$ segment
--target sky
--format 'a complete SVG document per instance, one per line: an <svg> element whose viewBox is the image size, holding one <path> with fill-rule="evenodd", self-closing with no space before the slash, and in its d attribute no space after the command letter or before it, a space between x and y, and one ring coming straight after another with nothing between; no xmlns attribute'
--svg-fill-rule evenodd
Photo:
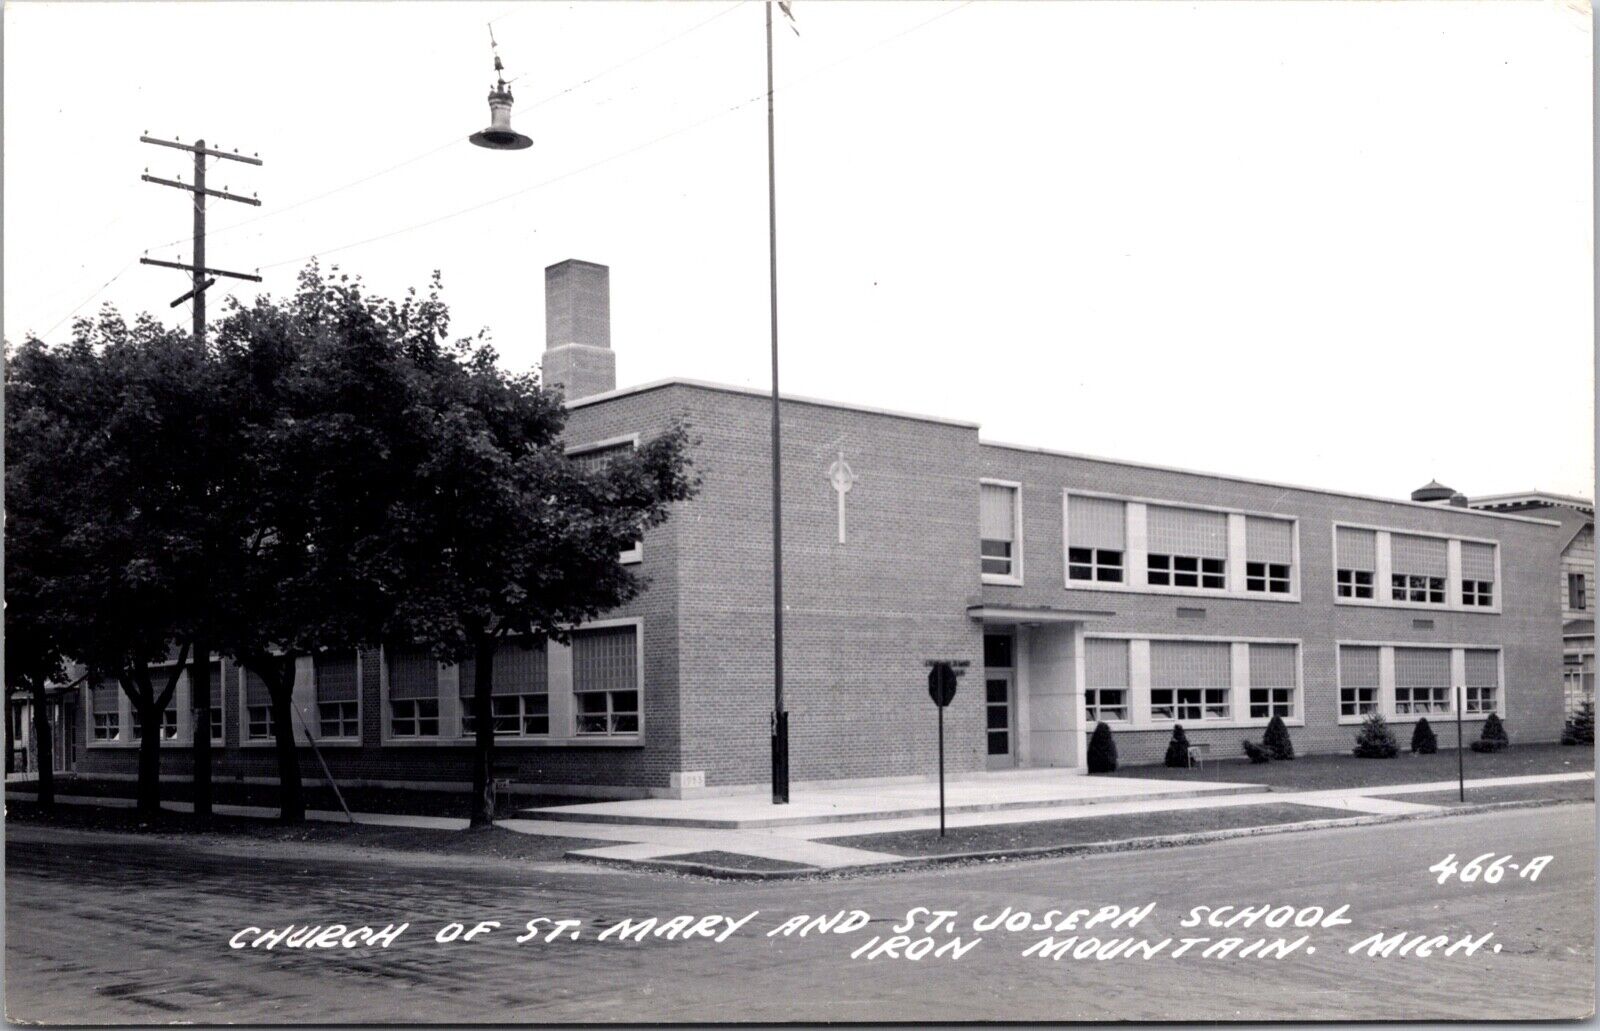
<svg viewBox="0 0 1600 1031"><path fill-rule="evenodd" d="M985 439L1399 498L1433 477L1471 495L1534 489L1593 496L1594 447L1591 18L1586 2L1213 3L795 2L796 35L779 16L775 36L780 341L784 392L977 421ZM609 265L619 386L676 376L769 387L764 14L758 2L19 3L4 6L4 338L61 341L103 302L188 327L185 274L137 264L139 256L189 261L189 197L138 176L191 177L189 155L137 142L142 133L260 154L262 167L214 160L207 184L262 198L261 208L211 201L208 265L263 275L262 285L223 279L207 296L284 295L312 257L388 295L423 286L437 268L460 336L487 328L508 370L535 369L543 347L543 267L570 257ZM514 154L472 148L465 137L488 124L489 23L517 100L512 122L535 146Z"/></svg>

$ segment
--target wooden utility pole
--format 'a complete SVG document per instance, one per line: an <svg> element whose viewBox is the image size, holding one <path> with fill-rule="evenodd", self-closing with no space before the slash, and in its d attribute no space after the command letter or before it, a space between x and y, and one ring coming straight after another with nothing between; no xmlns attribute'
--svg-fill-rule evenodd
<svg viewBox="0 0 1600 1031"><path fill-rule="evenodd" d="M191 152L194 160L194 183L188 184L144 174L142 180L187 191L193 195L193 238L192 261L189 266L142 257L143 264L187 270L191 277L191 289L169 305L175 307L187 300L192 301L194 346L204 352L206 327L205 290L215 283L218 276L261 282L261 276L206 268L206 197L210 196L260 207L261 200L206 188L206 161L209 156L259 166L263 163L259 157L207 148L203 139L191 145L157 139L144 134L140 142ZM211 749L211 642L202 636L194 642L190 681L191 691L194 768L194 813L201 820L209 819L212 812ZM203 504L204 484L195 484L198 500Z"/></svg>

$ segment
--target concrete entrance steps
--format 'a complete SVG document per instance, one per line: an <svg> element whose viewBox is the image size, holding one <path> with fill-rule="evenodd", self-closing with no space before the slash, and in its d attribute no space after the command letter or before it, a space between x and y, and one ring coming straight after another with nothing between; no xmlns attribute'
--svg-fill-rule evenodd
<svg viewBox="0 0 1600 1031"><path fill-rule="evenodd" d="M748 829L853 822L938 815L938 784L917 783L847 787L812 787L792 792L790 804L774 807L767 792L684 799L653 798L521 810L520 817L531 820L715 829ZM1265 785L1181 782L1151 779L1089 777L1057 770L1045 771L1009 771L992 775L977 775L946 784L946 814L989 812L1266 793Z"/></svg>

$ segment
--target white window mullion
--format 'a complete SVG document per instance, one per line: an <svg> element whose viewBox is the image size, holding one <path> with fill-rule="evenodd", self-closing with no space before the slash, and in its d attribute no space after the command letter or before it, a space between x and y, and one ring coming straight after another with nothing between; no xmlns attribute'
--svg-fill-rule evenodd
<svg viewBox="0 0 1600 1031"><path fill-rule="evenodd" d="M1144 503L1129 501L1126 506L1126 529L1127 555L1125 582L1130 586L1147 586L1148 550L1148 530L1147 507ZM1148 647L1146 642L1146 669L1148 672Z"/></svg>
<svg viewBox="0 0 1600 1031"><path fill-rule="evenodd" d="M1247 557L1246 516L1239 513L1229 513L1227 517L1227 552L1226 591L1231 594L1246 594L1245 577Z"/></svg>
<svg viewBox="0 0 1600 1031"><path fill-rule="evenodd" d="M463 716L469 712L470 701L461 700L460 665L439 664L438 687L440 726L440 736L445 738L461 736L463 729Z"/></svg>
<svg viewBox="0 0 1600 1031"><path fill-rule="evenodd" d="M1249 642L1231 642L1230 668L1231 672L1230 704L1229 709L1231 720L1241 722L1250 718L1249 702L1251 681L1249 656L1250 648Z"/></svg>
<svg viewBox="0 0 1600 1031"><path fill-rule="evenodd" d="M1129 719L1138 728L1152 725L1150 698L1151 673L1150 643L1147 639L1129 640Z"/></svg>
<svg viewBox="0 0 1600 1031"><path fill-rule="evenodd" d="M1464 705L1463 695L1466 678L1465 649L1461 648L1451 648L1450 653L1450 679L1451 685L1449 714L1454 715L1459 707Z"/></svg>
<svg viewBox="0 0 1600 1031"><path fill-rule="evenodd" d="M1462 568L1462 549L1460 540L1452 538L1447 541L1446 605L1451 609L1464 609L1468 606L1463 603L1462 588L1463 575Z"/></svg>
<svg viewBox="0 0 1600 1031"><path fill-rule="evenodd" d="M550 731L552 738L569 738L574 736L576 728L574 714L576 706L573 691L573 675L572 652L570 645L551 640L547 647L547 678L549 698Z"/></svg>
<svg viewBox="0 0 1600 1031"><path fill-rule="evenodd" d="M1393 646L1385 645L1379 649L1379 683L1378 702L1379 710L1387 720L1395 716L1395 650ZM1384 553L1380 550L1380 565L1385 561Z"/></svg>
<svg viewBox="0 0 1600 1031"><path fill-rule="evenodd" d="M1391 586L1393 568L1391 548L1392 538L1388 531L1379 530L1375 532L1376 555L1375 600L1391 600L1392 584Z"/></svg>

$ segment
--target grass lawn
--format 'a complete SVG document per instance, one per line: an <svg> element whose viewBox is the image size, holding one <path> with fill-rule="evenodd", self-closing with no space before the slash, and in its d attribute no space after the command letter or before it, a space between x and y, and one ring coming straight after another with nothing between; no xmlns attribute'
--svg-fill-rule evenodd
<svg viewBox="0 0 1600 1031"><path fill-rule="evenodd" d="M1404 751L1395 759L1367 759L1346 755L1307 755L1291 761L1254 765L1243 759L1207 762L1203 770L1146 766L1121 767L1111 776L1171 780L1226 781L1267 785L1275 789L1309 790L1370 787L1388 784L1454 780L1457 775L1457 759L1453 745L1453 729L1439 728L1440 750L1434 755L1413 755ZM1585 771L1594 769L1594 751L1589 747L1546 744L1514 745L1502 753L1464 752L1467 779Z"/></svg>
<svg viewBox="0 0 1600 1031"><path fill-rule="evenodd" d="M911 857L933 855L1051 847L1247 827L1268 826L1312 820L1348 817L1349 812L1294 804L1268 803L1255 805L1205 808L1040 822L952 828L941 838L935 825L929 829L825 839L830 844Z"/></svg>
<svg viewBox="0 0 1600 1031"><path fill-rule="evenodd" d="M1467 787L1465 804L1460 801L1456 790L1439 792L1413 793L1374 797L1390 797L1397 801L1431 805L1452 806L1549 799L1556 800L1584 800L1592 802L1595 797L1595 783L1591 780L1584 780L1479 788Z"/></svg>
<svg viewBox="0 0 1600 1031"><path fill-rule="evenodd" d="M437 816L467 818L471 809L467 791L452 792L355 786L342 787L345 803L355 812ZM215 804L244 805L274 808L278 807L278 787L274 784L248 784L217 778L212 785ZM137 784L133 781L58 776L55 782L57 793L95 797L134 798ZM594 798L554 795L513 795L508 807L513 810L533 807L594 802ZM324 784L316 783L308 776L304 788L306 808L337 812L341 809L334 793ZM193 801L192 783L175 781L161 783L160 794L163 801ZM33 791L36 785L31 783L7 785L18 790Z"/></svg>
<svg viewBox="0 0 1600 1031"><path fill-rule="evenodd" d="M154 823L142 824L131 809L115 809L81 805L58 805L53 813L45 814L36 803L9 801L6 805L6 819L13 823L86 830L147 834L182 834L202 845L205 841L244 840L284 843L335 844L372 848L529 861L559 861L569 850L600 847L614 842L577 838L526 835L497 827L481 831L456 831L392 827L312 821L300 826L285 826L263 819L216 817L204 831L198 829L191 814L166 812Z"/></svg>
<svg viewBox="0 0 1600 1031"><path fill-rule="evenodd" d="M814 869L803 864L714 850L664 857L662 862L676 862L697 863L732 869L758 871L804 871Z"/></svg>

